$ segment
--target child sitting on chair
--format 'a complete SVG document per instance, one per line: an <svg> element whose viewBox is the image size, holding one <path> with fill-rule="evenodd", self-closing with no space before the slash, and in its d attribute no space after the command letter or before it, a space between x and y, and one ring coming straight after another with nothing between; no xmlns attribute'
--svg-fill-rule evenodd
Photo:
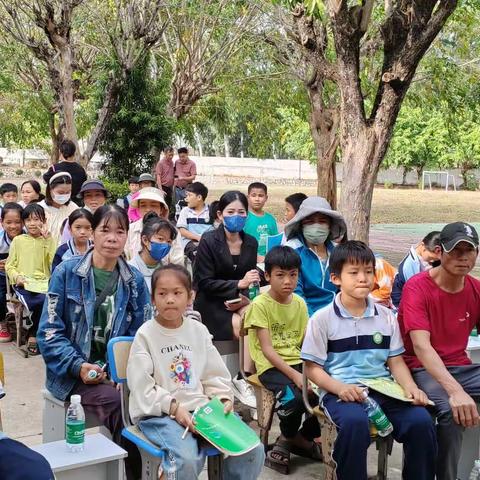
<svg viewBox="0 0 480 480"><path fill-rule="evenodd" d="M22 213L22 218L28 233L20 235L14 238L11 245L5 268L10 284L14 285L14 289L20 301L28 308L31 313L30 319L32 323L28 333L27 351L31 357L39 354L36 338L37 331L50 276L50 271L56 248L56 240L48 233L45 212L41 205L37 203L31 203L25 207Z"/></svg>
<svg viewBox="0 0 480 480"><path fill-rule="evenodd" d="M211 335L203 324L193 319L186 311L187 305L191 302L192 288L190 275L184 267L171 264L157 268L152 277L152 300L156 308L156 317L146 322L137 332L131 350L127 368L127 380L130 391L130 415L145 436L165 452L163 467L169 480L193 480L198 478L205 461L205 452L199 446L194 427L193 411L207 403L212 397L217 397L223 402L226 416L233 414L233 397L230 385L231 377L211 339ZM263 445L258 446L242 456L230 456L224 460L224 478L254 480L260 475L264 459ZM185 428L192 432L182 439Z"/></svg>
<svg viewBox="0 0 480 480"><path fill-rule="evenodd" d="M433 480L435 476L435 465L437 450L435 428L432 418L424 407L428 401L426 394L417 387L402 357L404 350L396 317L388 308L375 303L369 295L374 284L375 268L375 256L367 245L359 241L348 241L333 250L329 262L331 282L341 289L331 304L317 311L310 319L302 349L301 357L306 361L305 367L308 378L322 389L321 403L328 416L337 427L338 432L333 451L338 480L367 480L367 449L371 442L368 415L363 405L364 397L360 379L387 378L393 377L400 385L413 404L393 398L371 390L368 395L376 400L393 426L393 438L404 446L403 476L404 480Z"/></svg>
<svg viewBox="0 0 480 480"><path fill-rule="evenodd" d="M246 312L245 326L249 331L248 337L251 357L254 361L259 379L263 386L274 393L279 403L278 413L281 434L277 439L273 448L267 455L266 465L284 474L289 474L290 452L317 460L322 459L319 445L313 439L320 436L320 428L317 420L313 415L306 418L302 426L302 419L306 411L302 397L302 362L300 357L301 347L308 320L307 306L301 297L293 293L297 285L299 270L301 261L299 256L291 247L277 246L268 252L265 258L265 275L270 284L269 291L256 297Z"/></svg>

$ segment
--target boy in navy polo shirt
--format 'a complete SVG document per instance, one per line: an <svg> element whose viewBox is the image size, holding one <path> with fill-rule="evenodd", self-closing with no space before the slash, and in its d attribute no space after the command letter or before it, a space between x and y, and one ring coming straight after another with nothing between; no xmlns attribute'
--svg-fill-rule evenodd
<svg viewBox="0 0 480 480"><path fill-rule="evenodd" d="M397 322L393 313L385 307L375 304L369 295L374 283L375 267L375 256L368 246L358 241L349 241L335 248L330 257L331 281L341 289L331 304L319 310L310 318L301 356L306 362L307 377L322 389L321 404L337 427L338 433L333 452L338 480L367 480L367 450L370 443L369 420L363 405L362 389L359 378L394 378L403 388L415 405L426 405L429 399L416 385L402 357L404 349ZM378 402L393 426L392 434L395 440L404 444L403 479L408 480L433 480L435 475L435 463L437 448L434 424L426 409L371 391L368 394Z"/></svg>

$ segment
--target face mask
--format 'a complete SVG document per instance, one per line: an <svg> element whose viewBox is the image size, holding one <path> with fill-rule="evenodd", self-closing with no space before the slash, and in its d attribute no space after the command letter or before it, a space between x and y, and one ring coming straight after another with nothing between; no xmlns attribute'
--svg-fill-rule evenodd
<svg viewBox="0 0 480 480"><path fill-rule="evenodd" d="M71 196L70 194L61 194L63 195L57 194L52 194L52 198L54 201L55 202L61 205L63 205L67 203L70 200Z"/></svg>
<svg viewBox="0 0 480 480"><path fill-rule="evenodd" d="M171 248L171 245L167 243L153 242L151 242L150 250L150 254L152 258L158 262L162 260L169 252Z"/></svg>
<svg viewBox="0 0 480 480"><path fill-rule="evenodd" d="M224 216L223 218L223 222L226 229L228 231L231 233L240 232L242 231L245 225L247 217L245 216L237 215L233 215L231 216Z"/></svg>
<svg viewBox="0 0 480 480"><path fill-rule="evenodd" d="M315 223L314 224L310 224L302 226L303 235L306 241L311 243L315 245L319 245L325 243L329 235L330 230L328 225Z"/></svg>

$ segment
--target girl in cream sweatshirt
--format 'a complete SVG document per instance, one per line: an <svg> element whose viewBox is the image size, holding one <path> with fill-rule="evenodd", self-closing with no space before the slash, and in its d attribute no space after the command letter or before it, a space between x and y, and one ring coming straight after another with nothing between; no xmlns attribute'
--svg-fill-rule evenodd
<svg viewBox="0 0 480 480"><path fill-rule="evenodd" d="M231 377L218 352L212 343L211 336L206 327L195 319L191 312L186 313L187 305L191 302L192 288L190 275L184 267L170 264L156 269L152 279L152 301L156 308L156 317L143 325L137 332L131 349L127 370L127 380L130 391L130 416L149 440L167 452L162 466L168 480L195 480L203 469L205 454L204 449L199 449L194 430L193 411L216 396L225 404L225 414L230 415L233 409L233 397L230 386ZM224 479L252 480L257 478L262 468L264 459L263 446L258 447L241 456L226 458L224 462ZM182 439L186 427L191 431Z"/></svg>

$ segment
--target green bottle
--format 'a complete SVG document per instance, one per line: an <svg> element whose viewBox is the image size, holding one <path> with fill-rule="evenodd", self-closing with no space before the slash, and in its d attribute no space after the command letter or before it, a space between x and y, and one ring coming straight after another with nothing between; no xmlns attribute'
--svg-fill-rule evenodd
<svg viewBox="0 0 480 480"><path fill-rule="evenodd" d="M248 294L250 301L253 301L254 298L259 295L260 291L260 286L258 282L253 282L255 283L250 284L248 292Z"/></svg>

